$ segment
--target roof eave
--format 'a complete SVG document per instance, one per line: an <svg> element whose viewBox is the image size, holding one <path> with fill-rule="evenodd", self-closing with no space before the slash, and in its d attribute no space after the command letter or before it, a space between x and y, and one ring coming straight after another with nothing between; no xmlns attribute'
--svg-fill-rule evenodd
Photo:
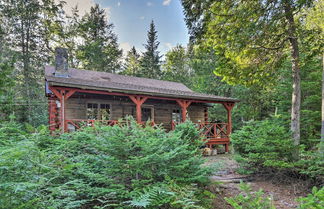
<svg viewBox="0 0 324 209"><path fill-rule="evenodd" d="M240 100L233 98L229 98L223 99L219 98L212 98L195 96L189 97L190 96L176 95L159 93L145 92L141 91L131 90L120 89L99 87L86 85L81 85L68 83L64 83L55 81L48 81L45 77L45 79L48 83L50 86L54 86L69 87L82 89L86 90L95 90L113 92L123 93L136 94L146 95L150 96L163 97L177 98L195 100L200 100L205 102L206 103L229 102L233 102L235 103L240 101Z"/></svg>

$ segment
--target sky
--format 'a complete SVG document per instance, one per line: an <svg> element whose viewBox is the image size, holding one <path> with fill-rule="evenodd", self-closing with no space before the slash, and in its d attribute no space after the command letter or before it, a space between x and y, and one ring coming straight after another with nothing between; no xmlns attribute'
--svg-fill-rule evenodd
<svg viewBox="0 0 324 209"><path fill-rule="evenodd" d="M178 44L185 45L188 43L189 38L187 29L184 21L184 17L180 0L66 0L65 10L69 13L70 8L75 6L77 4L81 15L90 10L91 6L97 3L106 10L108 21L114 24L114 31L117 35L120 46L124 51L124 55L134 45L138 51L144 52L144 48L143 44L146 43L147 36L147 32L149 28L149 24L153 20L158 32L159 50L163 55L170 49Z"/></svg>

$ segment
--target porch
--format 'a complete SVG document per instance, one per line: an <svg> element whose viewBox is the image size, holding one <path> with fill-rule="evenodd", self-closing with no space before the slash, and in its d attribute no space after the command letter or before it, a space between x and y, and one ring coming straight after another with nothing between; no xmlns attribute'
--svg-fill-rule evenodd
<svg viewBox="0 0 324 209"><path fill-rule="evenodd" d="M51 131L60 130L60 132L68 132L76 130L84 126L94 126L96 122L110 126L119 125L123 123L121 119L129 115L133 116L139 124L147 124L148 120L150 125L161 125L167 130L172 130L180 123L190 119L201 132L202 136L207 142L207 146L211 147L218 144L225 146L225 152L229 151L230 136L232 124L231 119L231 111L235 102L228 102L178 98L155 96L139 94L129 94L121 92L112 92L96 90L88 90L77 88L71 88L56 86L48 86L49 110L49 122ZM209 120L208 113L208 108L210 103L219 103L223 105L227 111L227 121L216 123Z"/></svg>

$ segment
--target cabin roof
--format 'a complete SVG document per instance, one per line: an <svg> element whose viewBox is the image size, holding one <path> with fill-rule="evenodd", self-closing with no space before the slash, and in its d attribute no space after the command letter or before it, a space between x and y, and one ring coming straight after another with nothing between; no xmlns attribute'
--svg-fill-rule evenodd
<svg viewBox="0 0 324 209"><path fill-rule="evenodd" d="M51 66L45 66L45 80L52 86L57 86L72 87L85 89L106 90L134 94L140 94L147 95L168 97L190 99L194 99L210 101L217 101L238 102L239 100L232 98L218 96L195 92L190 89L182 83L153 79L122 75L104 72L93 71L70 68L68 69L69 77L55 77L54 75L55 67Z"/></svg>

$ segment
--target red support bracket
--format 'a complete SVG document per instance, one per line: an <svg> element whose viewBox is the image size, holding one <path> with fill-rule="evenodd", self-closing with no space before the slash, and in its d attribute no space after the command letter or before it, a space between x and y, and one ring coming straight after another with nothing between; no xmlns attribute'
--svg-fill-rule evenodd
<svg viewBox="0 0 324 209"><path fill-rule="evenodd" d="M186 119L187 109L192 102L187 100L176 100L176 101L180 106L182 109L182 121L184 122Z"/></svg>
<svg viewBox="0 0 324 209"><path fill-rule="evenodd" d="M233 108L235 104L236 103L232 103L226 102L228 103L222 103L224 107L225 107L227 111L231 111Z"/></svg>
<svg viewBox="0 0 324 209"><path fill-rule="evenodd" d="M129 97L136 105L136 118L138 123L141 123L142 117L141 106L148 98L149 97L139 96L129 96Z"/></svg>

